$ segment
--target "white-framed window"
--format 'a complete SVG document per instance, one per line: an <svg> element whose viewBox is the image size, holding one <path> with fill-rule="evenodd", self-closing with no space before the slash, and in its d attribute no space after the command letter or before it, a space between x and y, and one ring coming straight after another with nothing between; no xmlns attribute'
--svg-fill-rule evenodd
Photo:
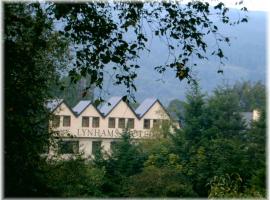
<svg viewBox="0 0 270 200"><path fill-rule="evenodd" d="M135 122L134 118L128 118L127 124L127 128L132 129L134 129L134 120Z"/></svg>
<svg viewBox="0 0 270 200"><path fill-rule="evenodd" d="M92 120L92 127L94 128L98 128L99 126L99 117L93 117Z"/></svg>
<svg viewBox="0 0 270 200"><path fill-rule="evenodd" d="M115 128L115 118L111 118L111 116L108 121L108 127L111 128Z"/></svg>
<svg viewBox="0 0 270 200"><path fill-rule="evenodd" d="M144 127L143 125L144 129L150 129L150 119L144 119Z"/></svg>
<svg viewBox="0 0 270 200"><path fill-rule="evenodd" d="M82 127L89 127L89 117L85 116L83 116L82 119Z"/></svg>
<svg viewBox="0 0 270 200"><path fill-rule="evenodd" d="M125 118L119 118L118 121L118 128L123 128L121 129L125 128Z"/></svg>
<svg viewBox="0 0 270 200"><path fill-rule="evenodd" d="M63 127L69 127L70 126L71 118L70 116L63 116Z"/></svg>
<svg viewBox="0 0 270 200"><path fill-rule="evenodd" d="M58 115L53 115L52 118L52 126L55 127L59 127L60 125L60 116Z"/></svg>

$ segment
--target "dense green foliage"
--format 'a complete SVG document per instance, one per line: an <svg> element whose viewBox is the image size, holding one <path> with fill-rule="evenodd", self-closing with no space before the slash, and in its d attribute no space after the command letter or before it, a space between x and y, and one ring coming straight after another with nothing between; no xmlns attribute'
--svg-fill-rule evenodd
<svg viewBox="0 0 270 200"><path fill-rule="evenodd" d="M39 181L47 187L42 196L77 197L208 197L212 198L219 197L227 198L232 197L265 197L265 180L266 176L265 161L265 140L266 136L265 111L261 110L260 120L253 123L248 129L243 122L239 113L240 105L236 94L232 88L224 87L218 87L212 96L207 97L201 93L198 86L194 86L188 93L184 109L184 127L173 131L166 125L160 128L154 138L145 140L132 140L127 132L122 137L115 145L111 154L100 149L93 160L86 160L80 156L76 156L72 159L63 161L50 160L42 165L43 174L39 174Z"/></svg>
<svg viewBox="0 0 270 200"><path fill-rule="evenodd" d="M75 197L181 197L198 197L221 198L265 197L266 193L265 142L266 136L265 109L260 109L261 114L259 120L252 123L249 129L240 116L241 105L233 87L218 87L212 95L208 97L200 92L200 88L196 85L188 92L183 114L184 126L180 129L172 130L165 124L159 128L153 138L139 141L130 138L128 132L123 134L122 138L117 141L111 153L106 153L101 148L92 161L80 159L48 163L48 173L42 176L49 188L52 196Z"/></svg>
<svg viewBox="0 0 270 200"><path fill-rule="evenodd" d="M265 109L260 109L261 114L259 120L252 123L249 129L240 116L241 104L233 87L222 86L217 88L211 97L201 93L199 86L195 85L188 93L183 114L184 126L180 129L171 130L166 124L154 131L158 131L153 138L139 141L131 139L128 133L123 134L122 138L115 144L112 153L103 153L102 148L92 161L82 162L81 159L64 161L65 165L56 170L52 170L44 176L47 181L52 191L51 195L70 197L93 197L198 197L221 198L265 197L266 193L265 142L266 136ZM65 182L69 183L65 187L61 187ZM60 167L62 162L56 162ZM46 178L46 175L53 178Z"/></svg>
<svg viewBox="0 0 270 200"><path fill-rule="evenodd" d="M231 93L234 93L235 99L239 104L239 106L238 110L242 112L250 112L255 109L261 109L263 110L266 106L266 89L265 85L261 82L260 81L256 82L246 81L237 81L231 88ZM184 117L184 109L186 102L181 101L177 99L175 99L171 101L170 100L167 110L170 114L173 119L176 120L180 120L180 122L184 123L183 119Z"/></svg>
<svg viewBox="0 0 270 200"><path fill-rule="evenodd" d="M38 4L27 5L25 4L4 4L5 14L5 29L4 46L5 52L4 56L5 62L5 85L4 89L5 99L5 128L4 146L5 170L5 195L10 196L30 196L42 195L46 187L40 181L38 176L41 171L40 167L43 162L39 155L43 147L49 140L47 127L48 117L48 112L44 106L45 100L49 97L48 93L51 83L51 81L55 79L57 66L62 64L61 60L65 47L65 42L57 40L57 33L52 32L51 27L51 22L46 18Z"/></svg>
<svg viewBox="0 0 270 200"><path fill-rule="evenodd" d="M76 156L68 160L61 160L63 161L56 160L52 160L48 162L44 167L44 173L40 175L40 179L47 184L48 190L42 196L67 197L80 197L103 196L100 189L105 182L104 176L105 172L104 168L97 168L91 163L86 161L80 156Z"/></svg>
<svg viewBox="0 0 270 200"><path fill-rule="evenodd" d="M110 156L106 159L104 161L101 165L97 163L97 167L101 167L105 166L106 172L105 178L106 182L103 187L104 191L104 195L108 197L119 197L119 196L123 197L127 196L126 191L128 189L127 184L128 178L133 175L136 174L142 170L144 158L143 154L139 154L139 150L137 145L133 144L129 134L128 133L124 133L121 140L116 143L114 150Z"/></svg>
<svg viewBox="0 0 270 200"><path fill-rule="evenodd" d="M249 81L244 81L242 82L238 82L234 85L233 90L237 93L240 103L241 111L243 111L248 112L254 109L262 108L261 109L265 108L266 104L266 96L265 89L266 91L265 85L260 82L253 83L253 84Z"/></svg>
<svg viewBox="0 0 270 200"><path fill-rule="evenodd" d="M170 114L171 118L172 118L177 121L180 121L180 124L183 120L184 104L185 104L184 102L177 99L173 99L175 100L170 101L169 106L168 104L167 110Z"/></svg>
<svg viewBox="0 0 270 200"><path fill-rule="evenodd" d="M76 105L79 101L84 100L89 100L93 101L94 99L94 87L88 88L87 89L87 84L88 86L90 80L86 78L84 78L79 81L75 84L72 84L69 77L62 77L61 79L57 79L52 86L50 90L50 95L56 98L64 99L67 103L69 105L72 107Z"/></svg>

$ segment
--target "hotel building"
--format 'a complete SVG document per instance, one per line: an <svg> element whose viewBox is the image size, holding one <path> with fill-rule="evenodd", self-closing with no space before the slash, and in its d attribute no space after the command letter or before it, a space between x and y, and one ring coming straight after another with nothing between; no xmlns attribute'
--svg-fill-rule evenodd
<svg viewBox="0 0 270 200"><path fill-rule="evenodd" d="M58 137L62 139L58 141L57 150L53 150L50 147L50 154L54 154L56 151L61 154L68 155L75 153L83 152L86 157L94 155L98 148L102 147L103 151L109 152L112 147L121 137L121 132L128 130L132 138L137 139L150 138L154 135L153 127L158 127L165 120L170 120L170 117L164 107L158 99L154 98L148 98L143 101L135 111L131 108L129 104L122 100L122 97L112 97L98 109L90 101L86 100L80 101L75 107L70 108L63 99L58 99L52 100L47 103L47 107L53 115L49 123L49 127L50 131L58 133Z"/></svg>

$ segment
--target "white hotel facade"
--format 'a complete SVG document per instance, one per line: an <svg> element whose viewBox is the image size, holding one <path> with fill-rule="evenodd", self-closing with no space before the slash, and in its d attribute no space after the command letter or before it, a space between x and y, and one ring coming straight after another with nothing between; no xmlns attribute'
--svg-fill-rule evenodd
<svg viewBox="0 0 270 200"><path fill-rule="evenodd" d="M110 152L111 148L121 137L121 133L126 130L128 130L132 138L137 139L149 138L152 137L153 131L152 127L160 126L160 122L164 120L170 120L170 116L166 111L164 107L158 99L154 98L149 98L144 100L135 111L131 108L129 104L122 100L122 97L111 97L100 109L96 108L90 101L84 100L79 102L75 107L71 108L62 99L52 100L47 103L47 107L53 115L52 119L49 123L49 127L50 131L57 132L61 139L61 140L58 144L57 150L50 148L50 154L54 154L56 150L61 154L65 154L65 155L82 152L88 157L95 154L95 151L102 146L103 151Z"/></svg>

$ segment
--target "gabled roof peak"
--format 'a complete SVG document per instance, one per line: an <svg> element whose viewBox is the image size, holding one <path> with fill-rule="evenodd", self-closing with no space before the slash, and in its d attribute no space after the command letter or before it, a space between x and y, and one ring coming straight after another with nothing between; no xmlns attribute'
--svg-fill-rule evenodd
<svg viewBox="0 0 270 200"><path fill-rule="evenodd" d="M89 106L92 105L103 118L109 115L110 112L123 100L123 96L113 96L107 101L98 109L94 106L90 100L83 100L79 101L79 103L71 109L70 108L65 102L63 99L52 99L47 101L45 105L49 110L51 112L55 112L56 108L60 106L60 104L65 103L65 104L72 113L77 117ZM138 119L141 119L151 108L156 102L158 102L168 115L169 117L169 115L166 110L158 99L153 97L149 97L151 98L146 98L139 106L135 111L132 108L127 102L125 102L130 109Z"/></svg>
<svg viewBox="0 0 270 200"><path fill-rule="evenodd" d="M47 109L51 112L52 112L63 102L65 101L62 99L50 99L46 101L45 105Z"/></svg>
<svg viewBox="0 0 270 200"><path fill-rule="evenodd" d="M122 97L120 96L114 96L112 97L108 100L108 101L103 104L103 107L102 105L100 109L99 109L101 113L105 116L109 114L114 107L122 100Z"/></svg>
<svg viewBox="0 0 270 200"><path fill-rule="evenodd" d="M138 116L140 118L149 110L156 101L158 101L158 99L156 98L151 97L153 98L148 98L143 101L135 111L135 112Z"/></svg>
<svg viewBox="0 0 270 200"><path fill-rule="evenodd" d="M77 105L73 107L73 111L78 115L80 115L91 103L91 101L89 100L81 100Z"/></svg>

